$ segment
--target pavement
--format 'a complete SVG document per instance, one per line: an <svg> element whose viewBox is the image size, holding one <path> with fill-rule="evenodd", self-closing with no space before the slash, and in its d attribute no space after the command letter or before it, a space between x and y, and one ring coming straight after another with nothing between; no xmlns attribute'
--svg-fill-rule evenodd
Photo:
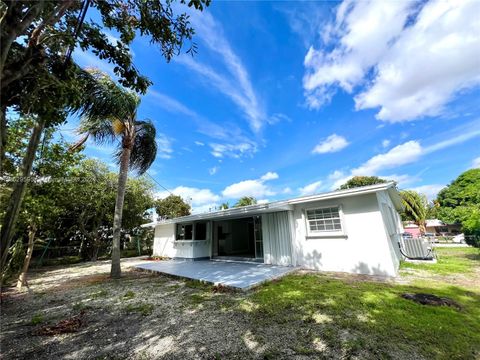
<svg viewBox="0 0 480 360"><path fill-rule="evenodd" d="M243 290L247 290L266 282L283 276L297 269L293 267L291 267L241 262L204 260L200 261L176 260L145 262L138 265L134 265L135 268L150 271L196 280L213 284L225 286Z"/></svg>

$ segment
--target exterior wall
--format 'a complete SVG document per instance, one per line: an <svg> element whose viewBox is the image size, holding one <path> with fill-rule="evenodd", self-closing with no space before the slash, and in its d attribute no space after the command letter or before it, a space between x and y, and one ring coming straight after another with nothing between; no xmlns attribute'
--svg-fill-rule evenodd
<svg viewBox="0 0 480 360"><path fill-rule="evenodd" d="M289 213L288 211L284 211L280 212L270 213L262 215L262 233L263 241L264 263L278 265L293 265L292 254L292 230Z"/></svg>
<svg viewBox="0 0 480 360"><path fill-rule="evenodd" d="M356 196L294 205L293 218L295 237L293 241L295 251L295 265L318 270L396 276L398 266L392 259L392 251L386 234L382 216L376 194L368 194ZM341 206L342 227L345 235L326 235L312 237L308 235L305 210L311 208L329 207L330 206Z"/></svg>
<svg viewBox="0 0 480 360"><path fill-rule="evenodd" d="M382 216L384 225L384 229L387 236L390 254L397 270L401 262L400 261L403 257L400 252L398 244L401 239L401 235L404 231L404 230L400 215L396 210L394 205L387 191L382 191L377 193L377 198Z"/></svg>
<svg viewBox="0 0 480 360"><path fill-rule="evenodd" d="M210 252L211 244L210 240L189 240L175 241L175 234L176 224L165 224L155 226L155 231L153 251L153 256L163 256L173 258L183 258L187 259L204 258L210 257ZM209 227L207 227L207 234L209 234Z"/></svg>

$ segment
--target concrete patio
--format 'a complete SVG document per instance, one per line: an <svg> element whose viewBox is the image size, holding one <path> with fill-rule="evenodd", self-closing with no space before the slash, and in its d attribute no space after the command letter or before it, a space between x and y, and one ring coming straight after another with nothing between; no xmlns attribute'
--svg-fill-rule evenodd
<svg viewBox="0 0 480 360"><path fill-rule="evenodd" d="M175 276L211 283L215 285L222 285L243 290L247 290L262 283L285 275L295 270L295 268L262 264L239 262L223 261L213 261L209 260L199 261L170 260L164 261L150 262L134 266L139 269L163 273Z"/></svg>

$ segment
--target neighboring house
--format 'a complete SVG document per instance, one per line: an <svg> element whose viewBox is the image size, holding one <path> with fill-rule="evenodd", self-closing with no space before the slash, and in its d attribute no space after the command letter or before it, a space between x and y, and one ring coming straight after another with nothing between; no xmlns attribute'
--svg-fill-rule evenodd
<svg viewBox="0 0 480 360"><path fill-rule="evenodd" d="M300 267L318 270L396 276L401 258L397 242L403 229L398 211L402 208L401 201L394 182L319 194L280 201L187 216L143 225L155 227L154 249L153 255L181 259L199 260L203 259L246 260L269 264Z"/></svg>
<svg viewBox="0 0 480 360"><path fill-rule="evenodd" d="M404 227L404 232L409 234L413 236L412 237L416 238L421 236L421 232L419 226L412 222L406 222L403 227Z"/></svg>
<svg viewBox="0 0 480 360"><path fill-rule="evenodd" d="M437 235L455 235L461 233L461 225L459 224L447 224L442 221L438 219L429 219L427 220L426 221L426 231L427 233L431 233Z"/></svg>

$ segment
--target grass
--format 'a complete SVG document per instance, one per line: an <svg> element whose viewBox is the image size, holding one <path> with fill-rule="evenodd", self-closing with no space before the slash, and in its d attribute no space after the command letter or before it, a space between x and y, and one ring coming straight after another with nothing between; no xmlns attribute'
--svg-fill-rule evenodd
<svg viewBox="0 0 480 360"><path fill-rule="evenodd" d="M32 325L36 325L40 324L44 322L44 316L41 314L38 313L32 316L31 323Z"/></svg>
<svg viewBox="0 0 480 360"><path fill-rule="evenodd" d="M138 303L136 304L128 304L125 309L128 314L132 313L136 313L140 314L144 316L148 316L152 314L155 308L153 304L147 303Z"/></svg>
<svg viewBox="0 0 480 360"><path fill-rule="evenodd" d="M436 248L437 258L437 264L432 264L403 262L400 269L407 269L424 270L430 273L440 275L463 274L469 274L473 273L480 260L480 251L476 248L464 248L461 247L457 248Z"/></svg>
<svg viewBox="0 0 480 360"><path fill-rule="evenodd" d="M414 286L403 286L378 282L354 282L334 279L318 274L290 275L277 282L265 285L247 300L252 303L250 312L259 325L267 327L272 324L279 323L296 328L302 327L309 333L301 347L297 346L303 353L313 348L313 338L320 337L332 348L342 349L349 356L354 356L365 350L376 357L383 357L395 353L421 352L426 358L469 358L480 351L480 295L450 285L433 289ZM406 292L426 292L451 298L461 304L462 310L446 307L425 306L403 299L400 295Z"/></svg>
<svg viewBox="0 0 480 360"><path fill-rule="evenodd" d="M135 292L134 292L130 290L128 291L123 295L123 299L127 300L132 299L136 296Z"/></svg>

